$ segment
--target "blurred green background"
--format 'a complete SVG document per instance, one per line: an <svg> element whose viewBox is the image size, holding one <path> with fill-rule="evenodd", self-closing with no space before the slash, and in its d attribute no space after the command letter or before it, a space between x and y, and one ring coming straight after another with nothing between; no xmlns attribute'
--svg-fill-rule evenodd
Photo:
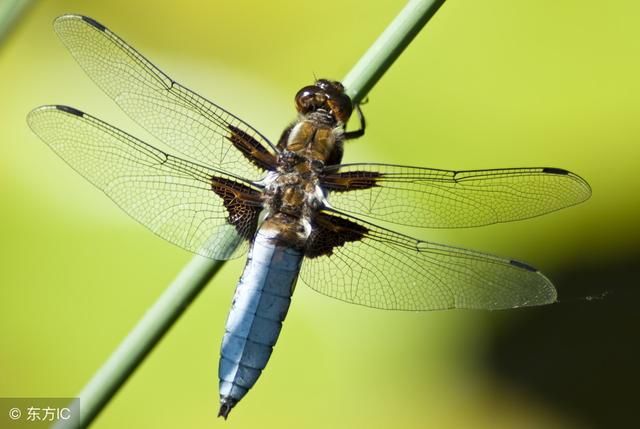
<svg viewBox="0 0 640 429"><path fill-rule="evenodd" d="M226 316L244 261L229 262L96 421L95 428L245 427L366 428L567 428L622 427L636 419L638 371L638 295L640 160L640 3L636 1L449 0L370 94L365 110L369 125L367 137L347 145L346 162L383 162L459 169L555 165L579 173L591 183L595 195L585 204L540 218L512 224L457 231L402 230L418 237L522 259L541 268L557 285L561 303L546 307L498 312L462 311L419 313L376 311L328 299L300 285L275 352L261 380L225 422L217 418L217 356ZM294 116L293 94L315 76L341 79L403 5L404 1L205 1L35 1L0 47L0 396L74 396L192 255L150 234L53 154L27 127L24 116L35 106L52 103L73 105L154 143L86 77L53 33L51 20L64 13L84 13L107 25L175 79L241 116L273 139Z"/></svg>

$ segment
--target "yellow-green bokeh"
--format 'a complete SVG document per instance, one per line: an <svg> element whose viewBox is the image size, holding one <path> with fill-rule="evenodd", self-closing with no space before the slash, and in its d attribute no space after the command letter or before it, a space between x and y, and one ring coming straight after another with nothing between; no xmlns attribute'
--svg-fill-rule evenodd
<svg viewBox="0 0 640 429"><path fill-rule="evenodd" d="M37 1L0 49L0 396L74 396L190 257L188 253L152 235L66 165L29 131L24 118L30 109L43 104L69 104L153 142L86 77L55 36L50 23L57 16L69 12L87 14L108 26L178 81L231 110L274 139L294 115L292 100L296 90L317 76L341 79L403 5L404 1L181 1ZM402 231L419 237L518 258L538 266L551 277L578 261L586 263L638 247L640 131L640 3L632 0L582 1L449 0L371 93L365 109L369 126L367 137L347 145L346 162L382 162L457 169L553 165L575 171L591 183L595 196L584 205L525 222L463 231ZM490 375L481 364L490 327L509 323L512 311L496 314L466 311L403 313L376 311L327 299L300 285L272 360L259 382L225 423L216 419L218 349L233 290L243 261L228 263L98 419L96 428L242 427L367 428L408 427L589 427L581 417Z"/></svg>

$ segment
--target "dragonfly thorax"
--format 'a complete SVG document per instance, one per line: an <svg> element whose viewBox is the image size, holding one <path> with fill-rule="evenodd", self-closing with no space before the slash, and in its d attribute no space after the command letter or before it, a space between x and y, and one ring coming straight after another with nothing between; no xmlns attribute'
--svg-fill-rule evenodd
<svg viewBox="0 0 640 429"><path fill-rule="evenodd" d="M299 157L309 162L314 162L317 169L321 169L323 165L331 165L339 163L342 157L343 150L344 130L342 126L332 126L321 123L313 119L304 119L293 126L289 133L284 150L293 153Z"/></svg>
<svg viewBox="0 0 640 429"><path fill-rule="evenodd" d="M299 248L303 248L309 235L317 213L324 205L324 194L320 186L319 178L325 166L339 163L342 156L344 128L315 120L319 112L315 111L308 114L306 119L299 121L286 131L281 150L277 160L277 169L268 179L264 194L264 202L267 214L262 227L273 231L278 240Z"/></svg>

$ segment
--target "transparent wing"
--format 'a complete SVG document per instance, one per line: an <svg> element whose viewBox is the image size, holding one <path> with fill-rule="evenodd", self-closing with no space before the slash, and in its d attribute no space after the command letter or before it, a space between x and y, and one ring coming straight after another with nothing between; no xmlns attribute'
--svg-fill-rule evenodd
<svg viewBox="0 0 640 429"><path fill-rule="evenodd" d="M331 206L341 211L349 212L388 222L410 226L440 228L473 227L530 218L583 202L591 196L591 190L586 181L571 172L555 168L524 168L460 171L453 171L382 164L349 164L328 167L322 180L324 186L331 191L328 197Z"/></svg>
<svg viewBox="0 0 640 429"><path fill-rule="evenodd" d="M259 191L251 186L223 173L169 155L91 116L66 106L43 106L32 111L28 116L28 122L33 131L73 168L102 190L131 216L163 238L188 250L213 259L228 259L238 256L246 251L248 238L252 237L255 230L260 209Z"/></svg>
<svg viewBox="0 0 640 429"><path fill-rule="evenodd" d="M325 213L318 215L316 230L312 233L308 257L304 259L300 274L302 281L315 290L328 296L352 303L377 308L397 310L435 310L455 308L478 309L502 309L551 303L556 300L556 291L551 282L535 268L523 263L468 250L417 240L335 212Z"/></svg>
<svg viewBox="0 0 640 429"><path fill-rule="evenodd" d="M64 15L55 20L54 27L58 35L79 64L97 85L113 99L133 119L166 144L195 161L238 176L254 179L262 177L264 169L270 169L275 162L275 150L270 142L252 127L225 110L174 81L108 29L90 18L77 15Z"/></svg>

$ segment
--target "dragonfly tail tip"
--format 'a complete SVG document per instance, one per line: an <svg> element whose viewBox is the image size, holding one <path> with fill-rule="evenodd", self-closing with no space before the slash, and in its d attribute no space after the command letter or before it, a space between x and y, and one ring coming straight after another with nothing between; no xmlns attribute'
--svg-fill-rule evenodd
<svg viewBox="0 0 640 429"><path fill-rule="evenodd" d="M234 406L236 404L229 398L223 398L221 401L221 405L219 410L218 417L222 417L226 420L230 412Z"/></svg>

